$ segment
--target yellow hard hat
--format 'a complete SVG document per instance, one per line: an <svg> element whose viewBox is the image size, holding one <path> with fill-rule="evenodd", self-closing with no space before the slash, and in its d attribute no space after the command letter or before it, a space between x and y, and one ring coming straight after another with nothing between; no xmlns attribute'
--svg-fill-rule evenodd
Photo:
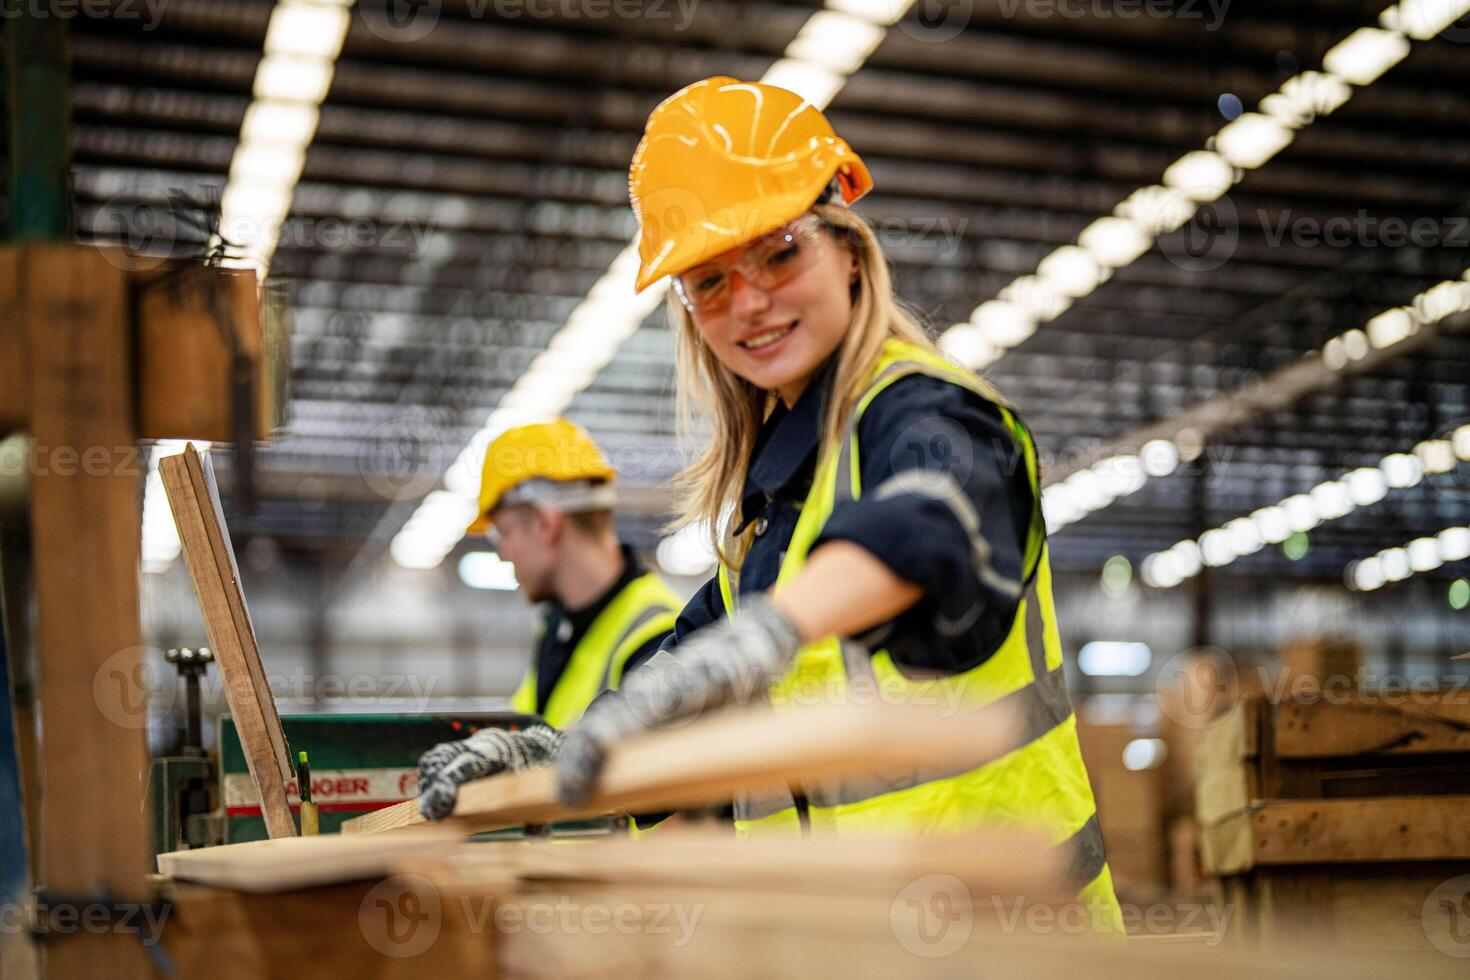
<svg viewBox="0 0 1470 980"><path fill-rule="evenodd" d="M503 503L507 503L512 491L532 481L549 481L553 484L598 484L577 499L584 510L611 504L611 484L617 475L597 445L583 428L566 419L559 418L549 422L523 425L505 431L490 444L484 458L477 516L467 529L467 534L480 534L491 526L490 514ZM547 501L567 505L573 498L564 495Z"/></svg>
<svg viewBox="0 0 1470 980"><path fill-rule="evenodd" d="M651 114L629 170L630 197L640 230L638 292L665 275L678 274L790 221L811 207L835 178L845 203L851 204L872 189L872 179L863 161L834 131L820 110L789 90L758 82L742 82L730 77L716 77L694 83L665 100Z"/></svg>

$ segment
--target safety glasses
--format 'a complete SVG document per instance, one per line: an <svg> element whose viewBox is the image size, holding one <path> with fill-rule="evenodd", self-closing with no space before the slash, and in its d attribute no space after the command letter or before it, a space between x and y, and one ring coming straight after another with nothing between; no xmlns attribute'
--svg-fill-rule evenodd
<svg viewBox="0 0 1470 980"><path fill-rule="evenodd" d="M692 314L709 314L724 311L731 302L733 276L738 273L747 284L766 290L777 288L810 268L817 258L824 224L816 214L808 212L784 226L758 238L743 248L735 258L708 262L672 278L675 293Z"/></svg>

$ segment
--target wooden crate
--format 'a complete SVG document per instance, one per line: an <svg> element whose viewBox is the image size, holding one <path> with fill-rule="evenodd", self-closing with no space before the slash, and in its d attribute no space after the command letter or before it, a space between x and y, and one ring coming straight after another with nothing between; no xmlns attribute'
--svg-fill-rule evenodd
<svg viewBox="0 0 1470 980"><path fill-rule="evenodd" d="M1196 799L1202 867L1220 880L1222 898L1233 906L1232 934L1249 942L1271 942L1310 933L1353 950L1427 948L1438 923L1437 889L1470 871L1470 693L1374 693L1323 692L1319 696L1275 703L1262 696L1243 700L1202 733L1197 752Z"/></svg>

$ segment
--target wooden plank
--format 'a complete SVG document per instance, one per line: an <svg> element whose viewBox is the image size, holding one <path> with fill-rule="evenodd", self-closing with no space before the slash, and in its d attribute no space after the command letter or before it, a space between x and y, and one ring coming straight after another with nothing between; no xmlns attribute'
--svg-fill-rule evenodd
<svg viewBox="0 0 1470 980"><path fill-rule="evenodd" d="M191 885L170 888L173 910L163 931L163 946L182 976L226 979L299 975L305 964L314 978L475 976L565 980L570 977L694 976L734 980L824 977L1024 977L1028 980L1173 980L1291 980L1328 974L1336 980L1373 980L1411 976L1416 980L1463 980L1463 963L1446 956L1385 962L1300 943L1266 952L1248 952L1216 945L1087 941L1044 914L1011 922L1012 902L995 904L984 894L963 895L960 909L930 904L927 933L913 930L924 904L908 905L909 895L832 895L815 902L808 894L645 885L568 886L548 883L538 888L455 888L407 874L384 882L363 882L277 895L253 895Z"/></svg>
<svg viewBox="0 0 1470 980"><path fill-rule="evenodd" d="M357 882L280 894L260 895L186 884L169 886L173 910L164 927L162 945L180 977L219 980L257 980L264 977L302 977L317 980L421 980L425 978L475 977L495 980L499 941L492 924L465 920L466 912L478 913L481 905L431 897L418 909L409 904L418 893L394 888L395 882Z"/></svg>
<svg viewBox="0 0 1470 980"><path fill-rule="evenodd" d="M231 337L249 363L247 371L255 391L253 430L256 439L267 438L275 417L274 388L264 347L258 290L254 273L171 263L162 268L136 272L141 394L139 411L141 433L148 438L190 438L234 442L231 381L234 364Z"/></svg>
<svg viewBox="0 0 1470 980"><path fill-rule="evenodd" d="M185 559L196 592L246 759L260 798L267 830L272 838L295 836L295 828L284 787L294 775L289 750L260 661L253 631L239 585L238 573L218 508L218 497L192 444L182 453L160 459L159 471L179 531Z"/></svg>
<svg viewBox="0 0 1470 980"><path fill-rule="evenodd" d="M445 849L463 846L457 834L437 828L420 828L417 832L397 834L388 839L372 840L365 837L332 835L307 837L290 837L178 851L158 855L159 872L177 879L253 893L277 892L387 876L396 863L413 858L423 858Z"/></svg>
<svg viewBox="0 0 1470 980"><path fill-rule="evenodd" d="M1085 977L1094 980L1285 980L1322 976L1382 980L1386 977L1463 977L1463 965L1445 957L1384 964L1301 944L1254 954L1200 944L1103 942L1058 925L1046 908L990 902L985 895L958 895L960 901L945 906L930 890L928 906L910 896L834 895L815 903L805 896L616 885L602 888L544 889L496 895L490 919L523 925L497 933L497 962L503 977L556 978L583 976L697 976L711 980L802 977L1016 977L1039 980ZM670 926L662 929L588 930L579 913L586 908L613 909L666 909ZM488 906L484 896L443 891L437 897L446 905ZM569 927L529 929L524 923L555 921L547 912L570 907ZM928 928L923 934L913 931L916 920ZM943 927L937 914L946 914L951 928Z"/></svg>
<svg viewBox="0 0 1470 980"><path fill-rule="evenodd" d="M1064 880L1063 855L1041 835L1010 831L959 836L895 837L776 837L737 839L726 829L656 833L640 839L617 837L594 839L572 846L560 840L468 845L422 857L413 854L394 871L422 874L445 886L462 890L477 882L489 888L507 880L680 885L806 893L869 891L894 894L916 878L943 873L989 893L1067 900L1071 893Z"/></svg>
<svg viewBox="0 0 1470 980"><path fill-rule="evenodd" d="M1251 807L1252 860L1255 865L1264 865L1470 859L1470 796L1423 796L1264 802Z"/></svg>
<svg viewBox="0 0 1470 980"><path fill-rule="evenodd" d="M125 274L95 251L82 246L33 244L25 247L24 314L30 362L30 430L36 446L31 513L36 603L35 638L41 714L43 777L37 883L59 894L85 899L105 890L121 902L145 898L149 855L141 776L146 770L146 691L140 685L143 652L138 588L141 467L138 463ZM111 932L56 942L45 950L47 976L144 976L148 967L137 937Z"/></svg>
<svg viewBox="0 0 1470 980"><path fill-rule="evenodd" d="M1256 917L1263 941L1279 945L1308 938L1347 952L1433 950L1431 935L1450 940L1450 948L1465 948L1465 940L1454 936L1456 908L1450 918L1434 919L1443 911L1431 900L1438 889L1470 871L1470 861L1397 864L1331 865L1313 869L1299 867L1258 869L1250 875L1241 913Z"/></svg>
<svg viewBox="0 0 1470 980"><path fill-rule="evenodd" d="M1335 757L1371 753L1389 753L1397 755L1470 751L1470 695L1461 693L1445 696L1417 696L1355 698L1347 703L1326 700L1289 702L1279 706L1275 724L1276 753L1283 758Z"/></svg>
<svg viewBox="0 0 1470 980"><path fill-rule="evenodd" d="M832 780L914 765L915 760L956 771L1000 756L1013 744L1016 716L995 706L977 711L944 712L917 705L875 705L867 706L821 706L781 712L759 707L721 712L680 729L653 733L612 748L597 793L582 806L568 808L558 800L554 770L542 769L487 778L461 786L455 809L446 822L468 833L527 823L546 823L616 812L646 812L702 805L726 799L738 791L766 791L805 781ZM345 822L343 833L377 833L422 823L413 800Z"/></svg>
<svg viewBox="0 0 1470 980"><path fill-rule="evenodd" d="M25 322L22 309L23 294L21 248L0 246L0 437L14 431L26 428L29 416L29 374Z"/></svg>

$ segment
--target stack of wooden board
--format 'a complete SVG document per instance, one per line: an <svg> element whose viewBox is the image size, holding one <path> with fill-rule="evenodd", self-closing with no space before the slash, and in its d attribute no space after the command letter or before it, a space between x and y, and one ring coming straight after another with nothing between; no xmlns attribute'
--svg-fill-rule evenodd
<svg viewBox="0 0 1470 980"><path fill-rule="evenodd" d="M1088 936L1068 908L1055 851L1023 837L733 839L677 833L634 841L504 842L401 848L413 833L384 838L339 838L364 859L370 843L397 852L390 876L268 896L179 884L172 889L173 917L163 931L164 948L183 976L242 977L293 975L306 967L318 976L469 976L538 978L673 976L764 978L827 976L1012 976L1040 980L1086 977L1108 980L1290 980L1329 972L1336 980L1457 977L1459 964L1448 958L1352 959L1299 947L1262 954L1224 947L1211 932L1126 942ZM304 855L328 839L260 842L256 845Z"/></svg>
<svg viewBox="0 0 1470 980"><path fill-rule="evenodd" d="M1198 747L1196 789L1204 871L1219 877L1224 900L1234 908L1232 934L1247 942L1269 942L1311 934L1348 949L1426 949L1465 934L1458 944L1470 955L1470 876L1470 843L1470 693L1371 692L1324 689L1309 697L1275 703L1263 695L1241 701L1203 733Z"/></svg>

